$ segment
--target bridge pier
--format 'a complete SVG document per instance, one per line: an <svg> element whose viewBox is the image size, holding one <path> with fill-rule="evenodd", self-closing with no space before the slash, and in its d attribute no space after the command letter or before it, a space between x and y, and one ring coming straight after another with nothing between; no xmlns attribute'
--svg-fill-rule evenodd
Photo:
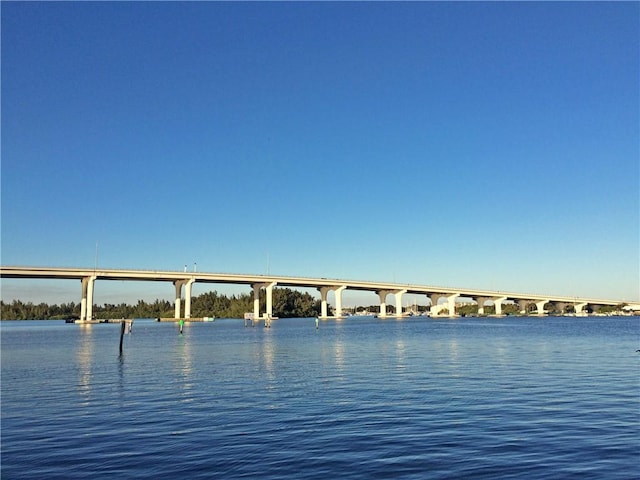
<svg viewBox="0 0 640 480"><path fill-rule="evenodd" d="M518 299L517 302L521 314L530 314L529 307L531 304L535 304L536 308L536 315L544 315L545 312L544 307L549 301L545 300L538 301L525 299Z"/></svg>
<svg viewBox="0 0 640 480"><path fill-rule="evenodd" d="M336 307L335 316L339 318L343 316L342 307L342 293L346 288L346 286L341 286L336 288L335 287L334 294L335 292L335 297Z"/></svg>
<svg viewBox="0 0 640 480"><path fill-rule="evenodd" d="M444 294L434 293L432 293L428 295L429 298L431 303L430 308L430 315L432 318L438 316L439 313L438 302L439 299L445 296Z"/></svg>
<svg viewBox="0 0 640 480"><path fill-rule="evenodd" d="M553 307L554 309L559 310L560 314L563 314L563 316L566 312L567 303L566 302L558 301L554 301L553 303L552 301Z"/></svg>
<svg viewBox="0 0 640 480"><path fill-rule="evenodd" d="M80 321L82 322L92 320L93 316L93 303L94 287L96 276L90 276L88 277L83 277L81 280L82 295L81 298L81 310Z"/></svg>
<svg viewBox="0 0 640 480"><path fill-rule="evenodd" d="M87 291L87 284L90 277L86 277L81 279L81 308L80 321L86 321L86 317Z"/></svg>
<svg viewBox="0 0 640 480"><path fill-rule="evenodd" d="M456 316L455 309L455 302L459 295L458 293L448 295L440 293L433 293L428 295L431 301L430 314L431 317L437 317L444 307L442 306L438 307L438 300L443 297L447 297L447 302L448 316L452 317Z"/></svg>
<svg viewBox="0 0 640 480"><path fill-rule="evenodd" d="M545 314L544 306L548 303L548 300L543 300L535 303L537 310L537 314L541 316Z"/></svg>
<svg viewBox="0 0 640 480"><path fill-rule="evenodd" d="M483 316L485 313L484 308L485 302L491 299L490 297L475 297L475 301L477 302L478 308L478 315ZM472 299L474 299L473 296Z"/></svg>
<svg viewBox="0 0 640 480"><path fill-rule="evenodd" d="M192 286L195 282L194 278L172 281L175 288L174 319L184 318L187 319L191 317L191 296ZM185 286L184 311L184 317L181 315L182 311L182 290Z"/></svg>
<svg viewBox="0 0 640 480"><path fill-rule="evenodd" d="M504 296L502 297L493 298L493 300L495 308L495 315L502 315L502 303L507 300L508 297Z"/></svg>
<svg viewBox="0 0 640 480"><path fill-rule="evenodd" d="M400 290L393 292L395 297L396 312L396 316L398 317L402 317L403 315L402 298L405 293L407 293L407 290Z"/></svg>
<svg viewBox="0 0 640 480"><path fill-rule="evenodd" d="M259 293L262 286L262 284L253 284L252 287L254 296L253 315L254 321L258 319L260 317L259 300Z"/></svg>
<svg viewBox="0 0 640 480"><path fill-rule="evenodd" d="M574 305L574 310L576 315L579 315L585 313L584 310L584 309L587 305L586 301L581 303L578 303Z"/></svg>
<svg viewBox="0 0 640 480"><path fill-rule="evenodd" d="M404 289L402 290L380 290L375 292L379 295L380 305L380 317L384 319L387 315L387 306L386 299L389 294L393 294L395 298L395 309L396 311L394 316L402 317L403 313L402 306L402 297L408 291Z"/></svg>
<svg viewBox="0 0 640 480"><path fill-rule="evenodd" d="M266 292L266 311L263 318L271 318L273 315L273 287L278 283L274 282L269 283L256 283L251 285L253 290L254 296L254 322L263 317L260 313L260 304L259 297L260 289L264 287Z"/></svg>
<svg viewBox="0 0 640 480"><path fill-rule="evenodd" d="M174 315L175 320L181 318L181 308L182 288L186 281L184 280L177 280L173 282L175 289Z"/></svg>
<svg viewBox="0 0 640 480"><path fill-rule="evenodd" d="M188 320L191 316L191 296L192 286L195 281L194 279L189 279L185 284L185 313L184 318Z"/></svg>
<svg viewBox="0 0 640 480"><path fill-rule="evenodd" d="M386 298L389 292L387 291L378 291L380 307L379 305L379 316L382 318L386 318L387 314L386 305Z"/></svg>
<svg viewBox="0 0 640 480"><path fill-rule="evenodd" d="M455 307L455 302L459 295L458 294L448 295L447 298L448 305L449 311L449 315L450 317L454 317L456 316Z"/></svg>
<svg viewBox="0 0 640 480"><path fill-rule="evenodd" d="M328 292L333 291L335 292L335 300L336 304L335 313L335 317L338 318L342 317L342 293L346 288L346 286L326 286L320 287L318 289L321 295L321 318L328 318L328 305L327 298Z"/></svg>
<svg viewBox="0 0 640 480"><path fill-rule="evenodd" d="M529 300L522 299L518 299L517 302L520 314L524 315L528 313L528 308L529 306L532 302Z"/></svg>
<svg viewBox="0 0 640 480"><path fill-rule="evenodd" d="M391 293L391 291L387 290L380 290L376 292L378 294L379 298L380 307L379 308L380 312L379 313L380 318L386 318L387 314L386 305L386 298L389 293Z"/></svg>
<svg viewBox="0 0 640 480"><path fill-rule="evenodd" d="M332 289L329 287L320 287L318 289L321 295L321 318L328 318L327 296L328 292Z"/></svg>
<svg viewBox="0 0 640 480"><path fill-rule="evenodd" d="M275 282L271 282L265 286L266 294L266 318L270 319L273 315L273 288L276 284Z"/></svg>

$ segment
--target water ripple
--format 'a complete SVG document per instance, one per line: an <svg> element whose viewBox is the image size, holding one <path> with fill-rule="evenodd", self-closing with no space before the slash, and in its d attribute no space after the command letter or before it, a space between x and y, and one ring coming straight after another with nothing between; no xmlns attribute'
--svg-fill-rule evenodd
<svg viewBox="0 0 640 480"><path fill-rule="evenodd" d="M2 329L2 478L214 478L482 478L563 477L598 478L635 478L640 450L638 356L629 355L638 348L640 325L637 319L523 319L434 321L428 319L393 322L368 319L323 323L317 332L311 319L279 320L269 329L243 327L242 322L227 320L190 325L180 337L172 324L141 323L125 340L125 355L117 356L118 326L100 324L88 329L48 324Z"/></svg>

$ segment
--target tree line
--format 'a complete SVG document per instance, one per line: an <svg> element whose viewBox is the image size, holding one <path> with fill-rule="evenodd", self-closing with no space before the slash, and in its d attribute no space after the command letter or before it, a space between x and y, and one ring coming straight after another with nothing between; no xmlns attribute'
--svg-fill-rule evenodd
<svg viewBox="0 0 640 480"><path fill-rule="evenodd" d="M210 291L191 298L191 317L243 318L245 312L253 312L254 294L244 294L227 296L214 291ZM45 303L36 304L14 300L9 303L0 300L0 319L9 320L55 319L63 320L80 318L81 304L74 302L50 305ZM127 318L165 318L174 316L174 306L171 301L157 299L151 303L140 299L134 306L126 303L94 305L93 314L96 319ZM281 318L298 317L314 317L319 315L321 310L321 301L306 293L286 288L273 288L273 315ZM266 310L266 292L262 289L259 300L261 313Z"/></svg>
<svg viewBox="0 0 640 480"><path fill-rule="evenodd" d="M253 312L253 294L245 294L226 296L213 290L191 298L191 317L243 318L245 312ZM9 303L0 300L0 319L7 320L56 319L63 320L80 318L81 304L74 302L50 305L43 303L36 304L14 300ZM134 306L125 303L94 305L93 314L96 319L143 318L173 318L175 309L172 302L157 299L151 303L140 299ZM316 317L321 314L321 301L308 294L286 288L273 288L273 315L281 318ZM478 314L478 308L476 304L456 305L456 314L466 316ZM343 308L343 313L359 313L366 311L375 314L380 313L379 305L364 307ZM520 314L518 305L506 302L502 308L502 313L508 315ZM551 314L560 314L573 311L573 306L566 306L563 312L549 303L546 310ZM597 309L601 313L620 311L622 304L617 306L602 306ZM266 292L261 290L259 299L261 312L266 311ZM493 314L496 310L492 304L484 307L485 316ZM394 305L387 305L387 315L393 315L395 311ZM418 313L428 312L429 306L418 306ZM529 305L529 311L535 311L535 305ZM329 305L330 314L332 309Z"/></svg>

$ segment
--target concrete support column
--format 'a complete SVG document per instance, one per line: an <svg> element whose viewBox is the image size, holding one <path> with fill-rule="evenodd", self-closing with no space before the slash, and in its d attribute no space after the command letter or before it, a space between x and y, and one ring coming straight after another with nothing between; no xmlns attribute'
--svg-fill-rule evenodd
<svg viewBox="0 0 640 480"><path fill-rule="evenodd" d="M441 297L446 296L443 294L434 293L427 296L430 298L431 303L430 310L430 317L434 317L438 316L439 310L437 304L438 306L438 301Z"/></svg>
<svg viewBox="0 0 640 480"><path fill-rule="evenodd" d="M485 302L490 299L487 297L476 297L475 299L477 303L478 307L478 315L483 315L485 314L484 309Z"/></svg>
<svg viewBox="0 0 640 480"><path fill-rule="evenodd" d="M586 301L581 303L578 303L574 305L574 310L576 314L582 314L583 312L583 310L587 305Z"/></svg>
<svg viewBox="0 0 640 480"><path fill-rule="evenodd" d="M520 314L524 314L523 315L528 313L528 307L531 302L531 301L523 299L518 299L517 302L519 309Z"/></svg>
<svg viewBox="0 0 640 480"><path fill-rule="evenodd" d="M259 295L262 284L253 284L252 287L254 295L254 303L253 307L254 321L257 321L260 317L260 308Z"/></svg>
<svg viewBox="0 0 640 480"><path fill-rule="evenodd" d="M94 285L96 278L95 276L81 278L81 285L82 289L81 306L81 312L80 321L84 321L91 320L93 316L92 312L93 308L93 303Z"/></svg>
<svg viewBox="0 0 640 480"><path fill-rule="evenodd" d="M321 295L321 318L327 318L328 316L327 301L327 295L330 290L331 290L329 287L320 287L318 289Z"/></svg>
<svg viewBox="0 0 640 480"><path fill-rule="evenodd" d="M498 315L502 315L502 303L507 300L507 297L498 297L493 299L495 308L495 314Z"/></svg>
<svg viewBox="0 0 640 480"><path fill-rule="evenodd" d="M387 315L386 304L386 298L389 292L390 291L384 290L380 290L382 291L375 292L379 295L380 307L380 317L384 319Z"/></svg>
<svg viewBox="0 0 640 480"><path fill-rule="evenodd" d="M541 316L545 314L544 306L548 303L548 300L542 300L544 301L539 301L535 303L537 310L537 314Z"/></svg>
<svg viewBox="0 0 640 480"><path fill-rule="evenodd" d="M276 284L276 282L273 282L266 285L266 315L265 313L266 318L271 318L273 315L273 288Z"/></svg>
<svg viewBox="0 0 640 480"><path fill-rule="evenodd" d="M175 303L174 318L176 319L181 318L181 306L182 288L186 281L184 280L177 280L173 282L175 289Z"/></svg>
<svg viewBox="0 0 640 480"><path fill-rule="evenodd" d="M396 312L396 316L398 317L402 317L403 315L402 298L405 293L407 293L407 290L401 290L394 292L395 300Z"/></svg>
<svg viewBox="0 0 640 480"><path fill-rule="evenodd" d="M94 286L96 278L95 276L91 276L88 283L87 296L87 303L86 310L87 320L92 320L93 318L92 309L93 311L94 298L93 300L94 294Z"/></svg>
<svg viewBox="0 0 640 480"><path fill-rule="evenodd" d="M559 310L561 315L562 314L564 315L566 312L566 308L567 304L564 302L553 302L554 306L554 308Z"/></svg>
<svg viewBox="0 0 640 480"><path fill-rule="evenodd" d="M337 318L342 317L342 293L346 288L346 286L341 286L334 289L335 294L336 308L335 315Z"/></svg>
<svg viewBox="0 0 640 480"><path fill-rule="evenodd" d="M87 317L86 316L87 292L87 288L90 277L86 277L81 279L81 308L80 321L86 321Z"/></svg>
<svg viewBox="0 0 640 480"><path fill-rule="evenodd" d="M191 317L191 294L192 286L195 281L194 279L191 279L186 282L185 287L185 318L188 318L187 319Z"/></svg>
<svg viewBox="0 0 640 480"><path fill-rule="evenodd" d="M447 296L448 305L449 309L449 316L452 317L456 316L455 307L455 302L459 295L458 294L455 294Z"/></svg>
<svg viewBox="0 0 640 480"><path fill-rule="evenodd" d="M348 287L344 286L328 286L318 287L318 291L320 292L321 296L321 318L328 318L328 305L327 298L328 292L333 291L335 292L335 300L336 304L334 317L338 318L342 317L342 292Z"/></svg>

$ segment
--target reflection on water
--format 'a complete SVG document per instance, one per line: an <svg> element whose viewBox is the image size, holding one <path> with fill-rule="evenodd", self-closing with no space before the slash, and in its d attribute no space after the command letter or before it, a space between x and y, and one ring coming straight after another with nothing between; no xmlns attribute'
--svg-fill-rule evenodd
<svg viewBox="0 0 640 480"><path fill-rule="evenodd" d="M396 367L400 370L406 369L406 363L405 344L402 339L398 339L395 344L396 348Z"/></svg>
<svg viewBox="0 0 640 480"><path fill-rule="evenodd" d="M84 407L88 406L91 400L92 386L92 372L94 351L93 324L79 324L79 344L76 350L76 357L78 368L78 390L79 396L82 400L80 406Z"/></svg>
<svg viewBox="0 0 640 480"><path fill-rule="evenodd" d="M193 379L193 361L191 348L191 344L194 334L193 330L188 328L188 322L183 329L183 333L179 334L177 339L174 344L174 349L172 357L173 363L173 369L176 381L175 384L177 387L183 402L191 402L193 399L193 391L194 386Z"/></svg>
<svg viewBox="0 0 640 480"><path fill-rule="evenodd" d="M118 369L118 394L121 401L125 398L125 361L124 352L120 352L118 356L118 363L117 361Z"/></svg>
<svg viewBox="0 0 640 480"><path fill-rule="evenodd" d="M264 328L263 331L261 347L262 352L261 354L264 370L266 374L266 377L269 382L267 386L269 388L274 380L276 379L276 373L274 365L275 355L275 346L273 336L273 330L270 328Z"/></svg>
<svg viewBox="0 0 640 480"><path fill-rule="evenodd" d="M334 344L333 349L333 361L338 372L340 373L344 372L346 359L345 358L345 344L341 336L338 336Z"/></svg>
<svg viewBox="0 0 640 480"><path fill-rule="evenodd" d="M447 351L447 358L443 360L448 363L448 367L451 371L450 375L455 378L458 378L465 375L467 369L465 367L460 360L460 348L458 340L456 338L452 338L446 345Z"/></svg>

